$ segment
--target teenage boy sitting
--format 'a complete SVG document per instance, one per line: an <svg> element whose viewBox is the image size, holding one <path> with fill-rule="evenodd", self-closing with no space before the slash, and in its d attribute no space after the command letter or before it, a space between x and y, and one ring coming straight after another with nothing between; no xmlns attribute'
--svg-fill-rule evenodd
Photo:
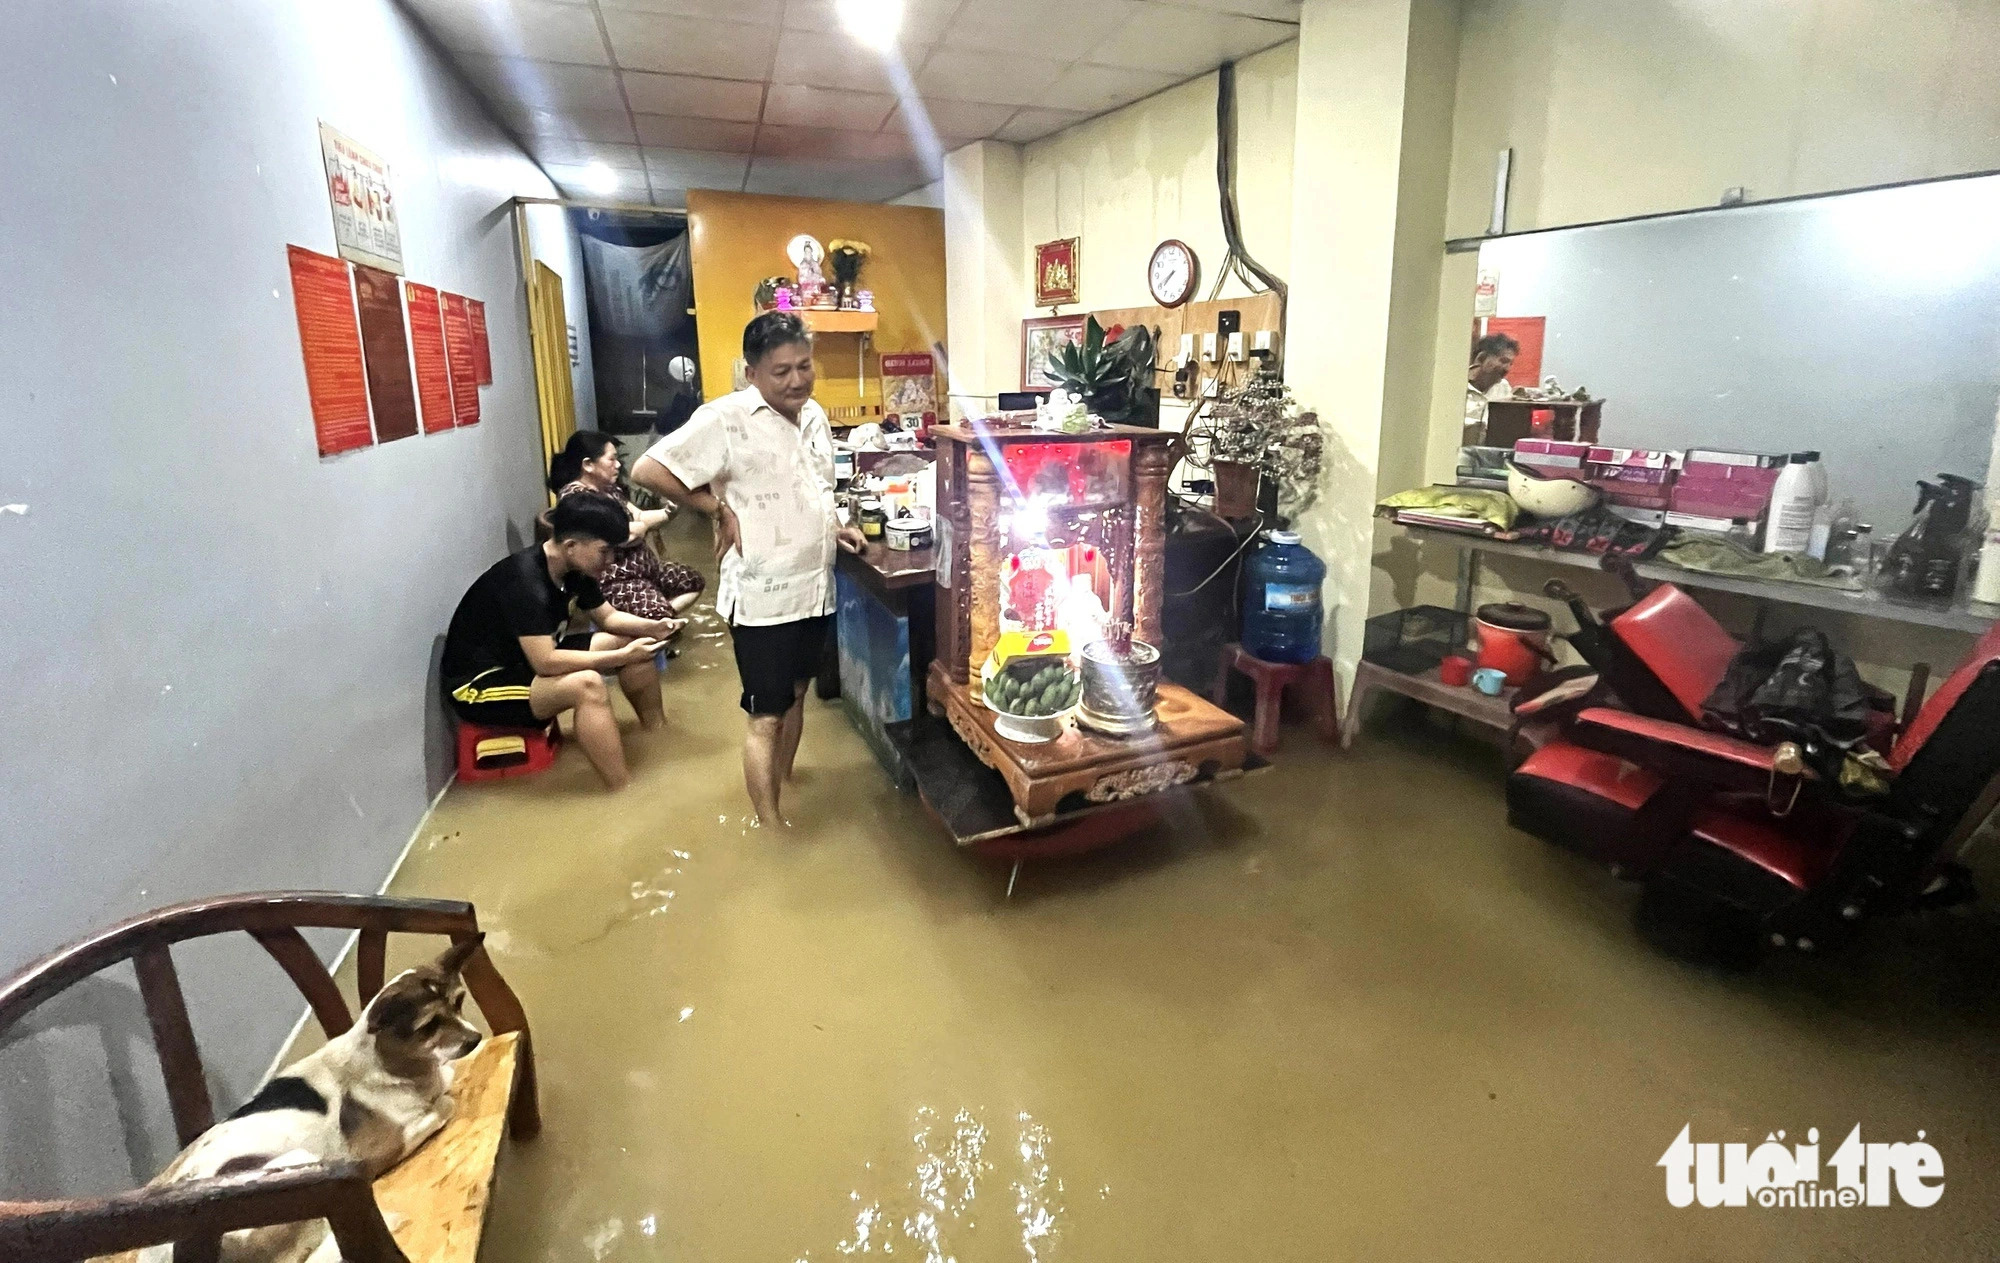
<svg viewBox="0 0 2000 1263"><path fill-rule="evenodd" d="M599 672L615 672L644 729L654 729L665 721L656 658L672 622L647 620L617 610L607 604L596 580L630 532L629 516L618 503L600 495L573 494L560 500L551 513L552 539L502 559L483 574L464 595L449 625L441 669L448 700L460 718L491 727L540 728L564 712L574 710L574 736L609 789L621 790L630 779L608 690ZM564 637L572 601L600 630Z"/></svg>

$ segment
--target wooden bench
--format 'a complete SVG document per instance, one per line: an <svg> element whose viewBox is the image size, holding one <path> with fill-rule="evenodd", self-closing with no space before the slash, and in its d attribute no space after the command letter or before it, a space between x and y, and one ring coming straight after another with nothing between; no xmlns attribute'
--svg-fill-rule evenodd
<svg viewBox="0 0 2000 1263"><path fill-rule="evenodd" d="M314 1166L251 1177L192 1181L94 1199L48 1202L0 1202L0 1259L69 1260L98 1257L126 1263L146 1246L175 1241L175 1263L213 1263L221 1234L236 1229L326 1218L348 1263L472 1263L478 1251L503 1132L529 1139L540 1127L530 1034L519 1002L482 947L462 970L469 991L495 1035L458 1064L453 1089L457 1109L450 1123L371 1187L355 1164ZM109 966L130 960L137 975L181 1146L211 1127L215 1116L170 949L172 943L237 931L250 934L299 987L328 1038L344 1032L385 982L385 946L388 933L444 935L458 942L478 934L477 914L470 903L283 891L230 896L177 905L133 919L41 959L0 984L0 1035L40 1004ZM351 1012L332 977L299 931L305 928L355 929L358 1003ZM392 1234L383 1213L399 1219Z"/></svg>

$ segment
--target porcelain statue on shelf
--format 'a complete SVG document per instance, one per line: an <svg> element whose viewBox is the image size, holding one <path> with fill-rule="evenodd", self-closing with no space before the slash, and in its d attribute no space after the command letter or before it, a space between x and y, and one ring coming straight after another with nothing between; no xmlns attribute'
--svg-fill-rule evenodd
<svg viewBox="0 0 2000 1263"><path fill-rule="evenodd" d="M1087 406L1080 397L1060 389L1051 390L1047 399L1037 406L1034 427L1046 431L1072 434L1087 433L1091 428L1091 420Z"/></svg>
<svg viewBox="0 0 2000 1263"><path fill-rule="evenodd" d="M794 297L795 308L809 308L821 306L826 283L823 269L826 257L825 249L817 239L808 234L801 234L790 240L786 254L797 270L798 281Z"/></svg>

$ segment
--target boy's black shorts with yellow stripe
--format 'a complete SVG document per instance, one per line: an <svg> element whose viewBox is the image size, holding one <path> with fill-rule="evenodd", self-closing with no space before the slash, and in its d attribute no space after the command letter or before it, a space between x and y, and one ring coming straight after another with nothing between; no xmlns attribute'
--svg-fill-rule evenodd
<svg viewBox="0 0 2000 1263"><path fill-rule="evenodd" d="M524 672L496 666L447 691L447 695L455 713L465 721L489 727L536 728L547 727L548 720L535 717L530 702L530 686L534 677L532 670Z"/></svg>
<svg viewBox="0 0 2000 1263"><path fill-rule="evenodd" d="M534 716L530 703L530 686L535 677L533 669L524 662L516 666L495 667L476 675L470 680L446 687L446 696L458 716L470 722L493 727L546 728L550 720ZM564 650L590 651L594 638L593 633L587 631L557 637L557 647Z"/></svg>

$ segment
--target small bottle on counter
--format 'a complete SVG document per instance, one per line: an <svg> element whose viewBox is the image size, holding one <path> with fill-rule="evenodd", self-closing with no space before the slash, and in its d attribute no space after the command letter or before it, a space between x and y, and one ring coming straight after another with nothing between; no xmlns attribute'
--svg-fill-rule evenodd
<svg viewBox="0 0 2000 1263"><path fill-rule="evenodd" d="M887 517L881 499L867 498L860 501L859 510L859 525L865 537L872 541L878 541L882 539L887 521Z"/></svg>

